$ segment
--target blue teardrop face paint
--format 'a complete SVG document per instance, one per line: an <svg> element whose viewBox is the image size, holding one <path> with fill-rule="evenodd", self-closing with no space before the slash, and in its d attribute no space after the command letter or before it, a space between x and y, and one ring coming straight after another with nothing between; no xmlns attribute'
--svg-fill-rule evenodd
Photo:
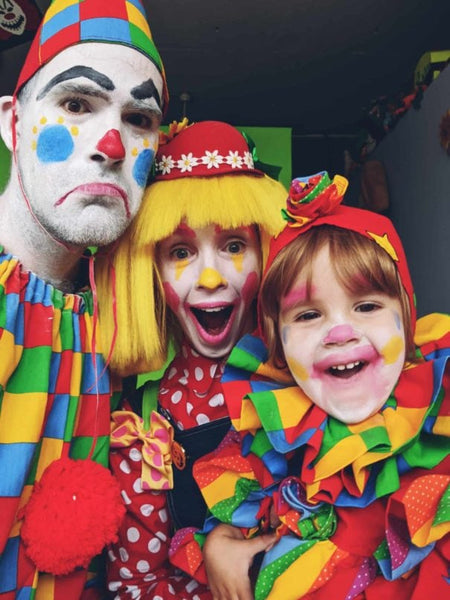
<svg viewBox="0 0 450 600"><path fill-rule="evenodd" d="M150 169L153 161L154 155L154 151L150 149L144 149L138 156L134 165L133 170L133 176L138 185L143 188L145 187Z"/></svg>
<svg viewBox="0 0 450 600"><path fill-rule="evenodd" d="M48 125L42 129L38 137L36 150L38 159L43 163L61 162L67 160L73 152L74 148L74 143L72 135L64 125Z"/></svg>

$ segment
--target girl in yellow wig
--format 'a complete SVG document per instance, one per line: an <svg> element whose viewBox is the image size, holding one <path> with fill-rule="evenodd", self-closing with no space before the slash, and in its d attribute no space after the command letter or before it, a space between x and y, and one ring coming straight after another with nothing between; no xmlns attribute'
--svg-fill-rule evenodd
<svg viewBox="0 0 450 600"><path fill-rule="evenodd" d="M133 379L121 411L113 412L111 467L120 482L127 509L117 544L110 549L109 589L119 594L131 583L152 596L170 597L171 589L187 600L195 595L203 600L211 597L208 589L187 578L177 577L169 561L169 544L177 528L201 525L206 510L191 475L192 462L216 447L229 428L229 420L222 391L221 378L225 361L234 345L242 335L254 329L254 304L269 238L282 229L281 209L287 194L283 186L255 167L252 154L243 135L227 124L209 121L185 127L160 147L156 160L156 181L149 187L137 217L110 257L99 257L98 288L100 307L106 307L107 281L112 271L116 278L116 310L100 314L104 348L113 348L110 363L112 370L123 376L159 369L167 359L169 339L175 342L176 353L159 382L149 381L137 390Z"/></svg>

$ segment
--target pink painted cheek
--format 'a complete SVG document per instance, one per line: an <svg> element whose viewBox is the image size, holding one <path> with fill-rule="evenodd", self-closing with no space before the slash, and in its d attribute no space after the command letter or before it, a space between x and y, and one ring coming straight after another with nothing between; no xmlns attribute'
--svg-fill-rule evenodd
<svg viewBox="0 0 450 600"><path fill-rule="evenodd" d="M257 293L259 284L259 278L257 273L253 271L248 275L246 280L241 290L241 296L246 306L249 306L255 297Z"/></svg>
<svg viewBox="0 0 450 600"><path fill-rule="evenodd" d="M167 303L173 312L177 312L180 304L180 299L173 288L168 282L164 282L163 287Z"/></svg>

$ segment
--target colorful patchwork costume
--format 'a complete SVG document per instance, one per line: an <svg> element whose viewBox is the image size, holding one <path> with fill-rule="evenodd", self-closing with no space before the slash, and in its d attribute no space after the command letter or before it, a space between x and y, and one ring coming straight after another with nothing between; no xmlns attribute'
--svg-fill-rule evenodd
<svg viewBox="0 0 450 600"><path fill-rule="evenodd" d="M98 340L96 300L90 290L67 295L24 269L18 259L2 251L0 263L0 598L77 600L82 596L94 598L94 578L89 575L89 562L103 548L90 548L90 533L102 526L102 515L109 512L108 483L117 495L115 532L102 543L113 539L124 510L117 485L107 470L108 458L112 386ZM13 109L23 87L40 69L66 48L86 42L102 42L130 47L142 53L157 66L163 78L163 101L167 104L167 90L162 63L152 39L142 3L138 0L54 0L47 11L30 49L19 78L12 102ZM87 539L78 536L78 523L87 524ZM15 130L12 126L13 165L17 163ZM19 175L17 185L30 207ZM70 561L61 549L70 545ZM52 544L59 534L58 546ZM107 486L100 486L105 477Z"/></svg>
<svg viewBox="0 0 450 600"><path fill-rule="evenodd" d="M267 351L260 337L245 336L231 354L223 378L224 394L235 431L229 434L216 451L195 463L194 474L213 516L205 525L208 532L218 521L240 527L247 537L267 530L270 517L275 514L281 523L277 530L279 539L263 558L255 586L255 599L286 600L308 599L359 600L365 599L420 600L449 597L450 591L450 503L450 461L449 457L450 399L448 360L450 352L450 317L436 314L421 318L415 329L417 360L406 364L396 385L382 409L375 415L357 424L347 425L330 416L312 402L289 378L289 372L275 369L267 360ZM287 227L273 243L269 263L281 248L296 236L294 227L310 227L324 223L359 231L395 253L403 284L412 303L413 293L400 241L388 220L378 215L365 218L364 211L336 205L316 183L307 188L313 199L298 194L310 206L301 212L291 230ZM183 548L185 569L195 562L195 546L192 542ZM292 202L287 211L289 218L297 210Z"/></svg>
<svg viewBox="0 0 450 600"><path fill-rule="evenodd" d="M96 443L92 458L106 466L108 462L108 444L111 389L108 374L103 372L104 364L102 354L92 352L93 329L92 296L89 290L78 295L64 294L30 273L23 271L18 260L3 252L0 259L0 409L0 598L32 598L37 584L47 598L79 598L86 580L86 570L79 570L70 575L58 577L38 572L32 561L26 556L20 534L20 510L27 502L33 490L33 483L39 480L48 465L60 457L86 458L96 437Z"/></svg>

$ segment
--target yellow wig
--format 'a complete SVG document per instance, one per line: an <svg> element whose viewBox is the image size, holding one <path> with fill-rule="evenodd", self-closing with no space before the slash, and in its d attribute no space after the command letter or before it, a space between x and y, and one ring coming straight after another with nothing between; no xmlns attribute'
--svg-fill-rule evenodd
<svg viewBox="0 0 450 600"><path fill-rule="evenodd" d="M120 241L109 254L99 255L96 261L96 279L98 295L102 346L106 358L113 346L110 363L111 369L122 376L150 371L160 368L166 359L168 338L175 333L168 330L165 312L165 299L155 259L156 244L173 233L182 222L193 228L201 228L215 223L224 228L234 228L256 224L259 229L262 246L263 263L266 257L270 236L278 234L283 226L281 209L285 204L287 193L282 185L267 176L262 177L240 174L225 174L211 177L188 177L171 180L157 181L148 187L138 214ZM112 281L115 273L116 323L114 319Z"/></svg>

